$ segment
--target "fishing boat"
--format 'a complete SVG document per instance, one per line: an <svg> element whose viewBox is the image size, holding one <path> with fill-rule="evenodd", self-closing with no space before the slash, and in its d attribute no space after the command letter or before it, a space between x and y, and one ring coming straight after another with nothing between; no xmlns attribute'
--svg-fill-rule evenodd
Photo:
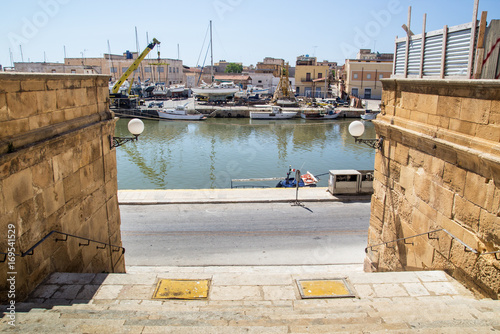
<svg viewBox="0 0 500 334"><path fill-rule="evenodd" d="M212 84L207 84L203 82L203 83L200 87L192 88L193 93L199 96L203 96L208 98L217 97L231 97L241 89L236 85L232 82L223 82L219 84L214 83Z"/></svg>
<svg viewBox="0 0 500 334"><path fill-rule="evenodd" d="M183 105L178 105L173 109L169 109L165 108L158 112L159 117L161 118L173 120L205 120L206 116L202 114L198 113L199 114L188 114L188 109L187 111L186 107L188 103L187 103Z"/></svg>
<svg viewBox="0 0 500 334"><path fill-rule="evenodd" d="M297 187L297 183L296 179L301 171L299 171L290 167L286 177L284 180L280 180L276 186L276 187L281 188L292 188ZM308 170L306 174L300 175L298 183L298 187L303 187L307 186L312 187L316 186L319 180L311 173ZM289 177L291 173L295 173L295 177Z"/></svg>
<svg viewBox="0 0 500 334"><path fill-rule="evenodd" d="M283 111L281 107L277 106L272 106L270 111L254 111L250 112L250 118L253 119L264 119L269 120L290 119L296 116L297 112L293 111Z"/></svg>
<svg viewBox="0 0 500 334"><path fill-rule="evenodd" d="M332 108L307 108L309 109L304 109L301 114L301 118L305 119L318 120L335 119L340 115L340 111L336 111Z"/></svg>
<svg viewBox="0 0 500 334"><path fill-rule="evenodd" d="M378 111L366 110L365 113L360 116L363 120L371 120L376 119L376 117L380 112Z"/></svg>

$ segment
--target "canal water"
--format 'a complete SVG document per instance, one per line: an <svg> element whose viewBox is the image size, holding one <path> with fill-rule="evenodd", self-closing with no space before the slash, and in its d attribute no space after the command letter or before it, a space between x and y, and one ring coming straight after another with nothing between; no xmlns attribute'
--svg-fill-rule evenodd
<svg viewBox="0 0 500 334"><path fill-rule="evenodd" d="M116 149L119 189L210 189L231 188L231 179L285 177L290 165L304 173L308 171L315 175L326 173L333 169L345 169L368 170L374 167L375 150L365 145L356 144L348 132L348 126L354 119L319 121L298 119L277 121L257 120L246 118L210 118L202 122L144 120L145 129L137 142L130 142ZM127 129L128 119L120 119L117 123L115 136L131 136ZM234 183L239 186L275 186L277 181ZM366 131L362 138L375 138L375 131L372 122L365 122ZM319 186L324 187L328 186L328 175L320 176Z"/></svg>

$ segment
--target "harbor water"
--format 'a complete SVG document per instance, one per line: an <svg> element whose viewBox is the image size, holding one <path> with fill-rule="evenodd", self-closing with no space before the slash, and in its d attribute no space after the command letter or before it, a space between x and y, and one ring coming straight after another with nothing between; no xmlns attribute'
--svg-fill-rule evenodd
<svg viewBox="0 0 500 334"><path fill-rule="evenodd" d="M145 128L138 141L126 143L116 149L119 189L203 189L230 188L232 179L285 177L290 165L304 173L308 171L315 175L328 173L329 170L340 169L370 170L374 167L375 150L363 144L356 144L348 131L348 126L354 119L340 119L325 121L316 121L299 119L272 121L243 118L210 118L204 121L194 122L184 121L144 120ZM127 129L128 119L120 119L117 123L115 136L131 136ZM265 186L274 187L278 181L264 182L234 182L235 186ZM375 138L375 131L372 122L364 122L366 130L362 138ZM317 186L328 187L328 175L322 175Z"/></svg>

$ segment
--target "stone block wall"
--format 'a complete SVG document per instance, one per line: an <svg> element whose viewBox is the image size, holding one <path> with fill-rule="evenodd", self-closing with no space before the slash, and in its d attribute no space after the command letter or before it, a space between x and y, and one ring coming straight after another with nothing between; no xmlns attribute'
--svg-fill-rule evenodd
<svg viewBox="0 0 500 334"><path fill-rule="evenodd" d="M114 135L115 121L109 109L108 76L92 75L22 74L0 73L0 252L6 252L9 247L7 236L13 226L15 231L15 253L25 252L47 234L54 230L121 246L120 221L117 197L116 157L114 149L110 149L110 135ZM65 238L60 234L50 237L34 250L33 254L22 257L16 256L13 268L8 260L0 265L0 301L7 300L9 272L16 272L16 300L21 300L51 272L121 272L125 270L122 252L114 252L108 247L99 250L94 242L87 246L80 246L86 241L70 238L66 241L54 241Z"/></svg>
<svg viewBox="0 0 500 334"><path fill-rule="evenodd" d="M453 238L442 231L368 249L367 262L373 270L386 271L399 270L444 269L478 293L495 298L500 296L500 263L493 254L480 254L500 250L500 80L433 80L411 79L385 79L381 113L374 122L378 136L384 136L384 148L377 153L375 161L375 176L368 244L372 245L444 228L458 239ZM467 250L457 239L477 250L479 254Z"/></svg>

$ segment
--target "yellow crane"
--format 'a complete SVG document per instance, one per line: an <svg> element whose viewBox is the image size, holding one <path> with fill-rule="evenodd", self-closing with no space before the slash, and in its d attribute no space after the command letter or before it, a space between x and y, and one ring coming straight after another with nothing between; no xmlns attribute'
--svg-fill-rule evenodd
<svg viewBox="0 0 500 334"><path fill-rule="evenodd" d="M132 73L132 72L136 70L142 61L155 46L156 45L161 43L155 38L153 38L153 40L126 71L115 84L112 89L111 94L116 94L119 92L120 88L122 85ZM109 96L112 97L114 96Z"/></svg>

